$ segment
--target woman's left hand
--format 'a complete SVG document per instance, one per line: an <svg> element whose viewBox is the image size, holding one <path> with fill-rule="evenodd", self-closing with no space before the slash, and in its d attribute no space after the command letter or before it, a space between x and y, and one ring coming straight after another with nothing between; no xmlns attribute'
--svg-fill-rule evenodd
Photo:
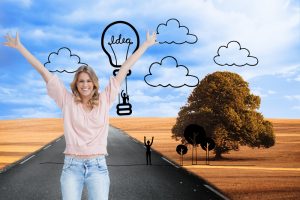
<svg viewBox="0 0 300 200"><path fill-rule="evenodd" d="M159 43L155 40L157 39L156 34L156 32L154 32L150 35L148 30L146 37L146 41L145 42L147 45L149 47L153 45Z"/></svg>

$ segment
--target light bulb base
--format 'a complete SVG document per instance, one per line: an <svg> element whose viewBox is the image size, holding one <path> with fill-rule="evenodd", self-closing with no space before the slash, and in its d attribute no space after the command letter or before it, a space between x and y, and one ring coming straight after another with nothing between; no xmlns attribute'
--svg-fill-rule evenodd
<svg viewBox="0 0 300 200"><path fill-rule="evenodd" d="M117 110L117 114L120 115L131 115L132 113L132 105L130 103L127 103L123 104L119 104L116 106Z"/></svg>
<svg viewBox="0 0 300 200"><path fill-rule="evenodd" d="M118 73L120 69L116 69L113 71L113 75L116 76ZM131 74L131 70L129 70L127 74L127 76L130 76Z"/></svg>

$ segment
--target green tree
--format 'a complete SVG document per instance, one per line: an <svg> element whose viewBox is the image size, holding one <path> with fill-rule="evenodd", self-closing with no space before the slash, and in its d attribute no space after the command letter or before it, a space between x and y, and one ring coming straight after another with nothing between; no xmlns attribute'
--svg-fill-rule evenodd
<svg viewBox="0 0 300 200"><path fill-rule="evenodd" d="M216 160L222 158L222 154L230 151L231 150L238 150L240 145L246 145L250 147L259 147L269 148L275 144L275 136L273 132L273 127L271 122L265 120L262 114L256 111L260 105L260 97L251 94L247 82L242 79L242 77L235 73L227 72L216 72L206 76L194 90L188 98L188 100L185 106L181 107L175 124L172 129L172 138L187 143L185 140L183 135L185 127L190 124L197 124L203 127L206 131L207 136L213 138L216 144L214 151Z"/></svg>

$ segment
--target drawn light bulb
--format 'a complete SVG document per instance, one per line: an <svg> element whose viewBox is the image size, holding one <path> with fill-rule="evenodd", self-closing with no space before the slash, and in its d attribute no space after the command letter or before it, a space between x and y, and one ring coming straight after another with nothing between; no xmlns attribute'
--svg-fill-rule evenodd
<svg viewBox="0 0 300 200"><path fill-rule="evenodd" d="M109 59L110 65L117 69L114 70L113 74L116 75L119 70L119 69L126 59L138 49L139 45L139 36L137 30L129 23L125 21L115 21L107 26L104 30L102 34L101 41L101 45L104 52L105 52ZM128 76L131 74L131 70L127 75Z"/></svg>

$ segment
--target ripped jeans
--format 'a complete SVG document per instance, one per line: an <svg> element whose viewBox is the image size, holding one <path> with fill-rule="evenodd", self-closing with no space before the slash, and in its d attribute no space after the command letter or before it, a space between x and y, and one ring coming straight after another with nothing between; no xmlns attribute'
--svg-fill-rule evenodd
<svg viewBox="0 0 300 200"><path fill-rule="evenodd" d="M109 192L109 187L110 183L109 174L106 163L105 155L98 156L94 158L86 159L77 158L70 156L66 155L65 158L61 176L60 180L61 184L61 188L63 200L81 200L82 193L84 184L87 186L88 194L88 200L108 200Z"/></svg>

